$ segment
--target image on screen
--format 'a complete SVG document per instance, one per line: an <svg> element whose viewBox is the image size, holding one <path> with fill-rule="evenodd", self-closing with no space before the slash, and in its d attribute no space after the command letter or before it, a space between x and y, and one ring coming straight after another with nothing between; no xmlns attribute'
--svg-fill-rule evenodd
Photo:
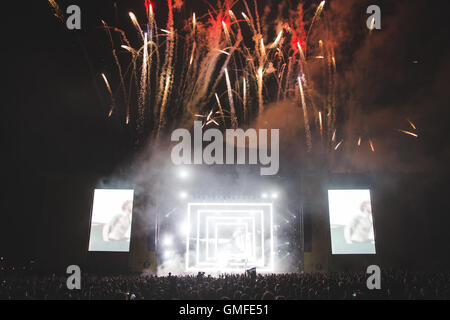
<svg viewBox="0 0 450 320"><path fill-rule="evenodd" d="M373 224L370 190L328 190L329 212L331 238L332 254L375 254L375 240Z"/></svg>
<svg viewBox="0 0 450 320"><path fill-rule="evenodd" d="M94 195L89 244L89 251L125 252L129 251L131 231L133 200L134 190L116 189L95 189Z"/></svg>

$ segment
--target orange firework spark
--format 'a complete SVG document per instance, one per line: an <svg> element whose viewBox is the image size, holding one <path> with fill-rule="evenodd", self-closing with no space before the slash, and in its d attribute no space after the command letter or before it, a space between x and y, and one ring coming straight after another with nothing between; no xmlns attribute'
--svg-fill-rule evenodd
<svg viewBox="0 0 450 320"><path fill-rule="evenodd" d="M407 119L407 120L413 129L416 130L416 127L413 122L409 119Z"/></svg>
<svg viewBox="0 0 450 320"><path fill-rule="evenodd" d="M134 13L130 11L129 14L129 16L133 24L137 30L143 40L144 40L144 37L143 32L136 17Z"/></svg>
<svg viewBox="0 0 450 320"><path fill-rule="evenodd" d="M410 135L417 138L418 136L417 134L407 131L399 129L397 129L398 131L404 133L408 135Z"/></svg>
<svg viewBox="0 0 450 320"><path fill-rule="evenodd" d="M105 74L103 72L101 75L106 85L108 91L110 95L112 104L110 110L108 114L108 119L111 116L114 108L115 103L113 94L109 83Z"/></svg>
<svg viewBox="0 0 450 320"><path fill-rule="evenodd" d="M322 114L323 113L319 112L319 122L320 132L322 136L323 127L322 126Z"/></svg>
<svg viewBox="0 0 450 320"><path fill-rule="evenodd" d="M375 152L373 143L371 139L369 139L369 141L370 147L372 152Z"/></svg>
<svg viewBox="0 0 450 320"><path fill-rule="evenodd" d="M62 11L61 12L59 5L55 2L57 1L52 0L48 0L48 1L50 5L53 9L54 11L54 15L59 19L62 21L63 21L64 17L64 15Z"/></svg>
<svg viewBox="0 0 450 320"><path fill-rule="evenodd" d="M282 38L283 32L283 30L281 30L278 35L274 42L273 43L270 47L270 49L272 49L276 48L279 44Z"/></svg>

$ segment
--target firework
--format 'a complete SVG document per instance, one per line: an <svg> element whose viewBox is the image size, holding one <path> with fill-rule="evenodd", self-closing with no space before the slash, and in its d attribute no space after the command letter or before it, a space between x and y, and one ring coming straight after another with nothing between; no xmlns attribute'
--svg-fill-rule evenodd
<svg viewBox="0 0 450 320"><path fill-rule="evenodd" d="M225 68L226 82L228 90L228 95L231 112L232 121L232 125L234 128L238 125L237 124L235 109L234 104L232 91L231 84L227 68Z"/></svg>
<svg viewBox="0 0 450 320"><path fill-rule="evenodd" d="M262 113L264 109L263 100L263 92L262 94L263 88L263 69L261 66L259 69L258 67L257 78L258 92L259 110L259 114L263 114Z"/></svg>
<svg viewBox="0 0 450 320"><path fill-rule="evenodd" d="M369 35L373 33L372 32L374 28L375 22L375 18L372 18L369 29Z"/></svg>
<svg viewBox="0 0 450 320"><path fill-rule="evenodd" d="M61 12L59 5L55 2L57 1L52 0L48 0L49 4L52 8L54 12L54 16L63 21L64 17L64 15L62 11Z"/></svg>
<svg viewBox="0 0 450 320"><path fill-rule="evenodd" d="M246 111L247 99L247 90L246 79L247 78L243 77L243 106L244 118L244 122L246 121L247 109Z"/></svg>
<svg viewBox="0 0 450 320"><path fill-rule="evenodd" d="M145 138L159 138L166 128L166 122L170 120L170 126L192 126L192 120L208 111L204 125L214 124L223 130L230 126L234 128L244 123L250 123L263 114L268 104L300 100L303 117L307 150L312 151L313 135L317 134L326 151L336 150L341 146L343 139L336 144L336 126L343 127L345 123L336 123L337 106L336 59L334 48L333 30L325 23L320 23L325 10L325 0L319 3L307 29L287 23L275 31L266 20L269 14L265 13L261 23L256 1L251 9L245 0L237 0L246 8L241 13L242 19L238 20L231 7L212 9L208 15L200 17L195 12L184 21L174 21L174 9L172 0L167 1L168 17L161 17L168 22L162 29L157 24L158 18L149 0L145 0L146 21L139 21L133 12L128 12L129 19L128 26L139 35L137 40L129 41L126 32L116 27L111 27L101 21L111 43L114 61L120 82L117 87L122 99L116 99L106 76L102 74L111 102L108 117L123 103L124 112L117 112L118 116L125 114L125 124L135 124L136 141L141 141ZM314 41L318 45L311 54L307 53L312 28L317 28ZM286 17L281 14L273 19L280 21L304 20L303 15ZM61 20L63 14L54 0L48 0L55 15ZM220 98L228 95L228 104L222 105ZM211 105L217 103L218 111L211 114ZM398 130L403 133L418 137L414 132ZM118 55L117 48L122 49L128 55ZM120 44L115 38L113 32L119 34ZM269 32L275 34L275 39L269 39ZM374 151L373 142L369 139L370 149ZM408 119L410 126L416 131L415 125ZM361 136L356 145L361 146ZM317 79L316 74L322 75L322 79ZM317 124L317 130L309 124ZM266 7L264 12L270 12L270 8ZM221 121L213 117L217 114Z"/></svg>
<svg viewBox="0 0 450 320"><path fill-rule="evenodd" d="M143 41L144 39L144 37L143 32L136 17L134 13L130 11L129 14L129 16L133 24L137 30L142 39Z"/></svg>
<svg viewBox="0 0 450 320"><path fill-rule="evenodd" d="M374 152L375 152L374 145L371 139L369 139L369 143L371 151Z"/></svg>
<svg viewBox="0 0 450 320"><path fill-rule="evenodd" d="M223 110L220 100L217 94L218 93L215 93L215 97L219 108L220 113L222 117L222 123L225 124L225 122Z"/></svg>
<svg viewBox="0 0 450 320"><path fill-rule="evenodd" d="M148 52L148 45L147 47L148 36L145 32L144 39L143 53L141 73L140 92L138 110L138 129L142 129L144 124L145 118L144 120L145 106L146 99L147 81L147 74Z"/></svg>
<svg viewBox="0 0 450 320"><path fill-rule="evenodd" d="M282 38L283 32L283 30L281 30L278 35L274 42L273 43L270 47L270 49L274 49L275 48L279 45Z"/></svg>
<svg viewBox="0 0 450 320"><path fill-rule="evenodd" d="M343 140L342 140L335 146L334 150L337 150L340 146L342 144Z"/></svg>
<svg viewBox="0 0 450 320"><path fill-rule="evenodd" d="M402 129L397 129L397 131L398 131L405 134L410 135L417 138L418 136L418 135L409 131L401 130Z"/></svg>
<svg viewBox="0 0 450 320"><path fill-rule="evenodd" d="M196 15L194 11L192 20L193 28L194 34L195 32L197 23L196 20Z"/></svg>
<svg viewBox="0 0 450 320"><path fill-rule="evenodd" d="M108 80L107 79L106 75L103 72L101 75L106 85L108 91L110 95L111 101L112 102L111 107L109 111L108 116L109 117L111 116L115 107L115 102L113 94Z"/></svg>
<svg viewBox="0 0 450 320"><path fill-rule="evenodd" d="M407 120L412 128L415 130L416 130L416 126L414 124L411 120L407 119Z"/></svg>
<svg viewBox="0 0 450 320"><path fill-rule="evenodd" d="M322 117L322 113L320 111L319 113L319 125L321 137L322 137L323 131Z"/></svg>
<svg viewBox="0 0 450 320"><path fill-rule="evenodd" d="M298 81L301 99L301 102L303 111L305 128L306 135L307 147L307 148L309 152L312 148L311 134L309 125L309 121L307 109L301 79L302 78L298 77Z"/></svg>
<svg viewBox="0 0 450 320"><path fill-rule="evenodd" d="M229 34L228 28L225 22L226 21L222 21L222 24L223 28L226 38L227 39L229 43L231 43L230 32Z"/></svg>

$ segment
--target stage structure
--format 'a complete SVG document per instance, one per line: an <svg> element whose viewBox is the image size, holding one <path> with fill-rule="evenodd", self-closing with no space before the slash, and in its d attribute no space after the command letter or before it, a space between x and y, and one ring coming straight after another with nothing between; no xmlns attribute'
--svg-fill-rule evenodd
<svg viewBox="0 0 450 320"><path fill-rule="evenodd" d="M248 269L256 267L258 272L294 272L302 270L303 252L301 206L298 195L298 181L291 177L260 177L258 167L231 167L184 166L171 169L172 174L166 174L168 191L160 196L155 206L156 216L154 239L157 261L157 274L196 274L201 271L209 274L232 273L241 273Z"/></svg>
<svg viewBox="0 0 450 320"><path fill-rule="evenodd" d="M274 255L273 206L272 202L234 203L188 203L187 210L187 219L188 229L186 241L185 268L186 272L199 271L222 272L242 272L249 268L257 267L258 271L263 272L273 271L274 263Z"/></svg>

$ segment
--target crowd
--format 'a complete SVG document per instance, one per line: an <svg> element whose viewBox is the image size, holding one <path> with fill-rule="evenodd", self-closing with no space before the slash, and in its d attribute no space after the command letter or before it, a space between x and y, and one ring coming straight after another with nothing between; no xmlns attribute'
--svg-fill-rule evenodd
<svg viewBox="0 0 450 320"><path fill-rule="evenodd" d="M389 271L382 273L380 290L368 290L366 283L368 275L364 273L312 273L259 275L252 277L245 275L222 275L218 277L204 276L200 274L196 276L172 276L158 277L150 275L111 275L107 276L91 275L83 275L81 279L81 290L69 290L66 285L67 277L53 275L49 276L3 275L1 280L0 291L0 299L109 299L138 300L142 299L167 300L175 299L188 300L202 299L207 300L265 300L306 299L450 299L450 273L436 273L430 274L401 271Z"/></svg>

